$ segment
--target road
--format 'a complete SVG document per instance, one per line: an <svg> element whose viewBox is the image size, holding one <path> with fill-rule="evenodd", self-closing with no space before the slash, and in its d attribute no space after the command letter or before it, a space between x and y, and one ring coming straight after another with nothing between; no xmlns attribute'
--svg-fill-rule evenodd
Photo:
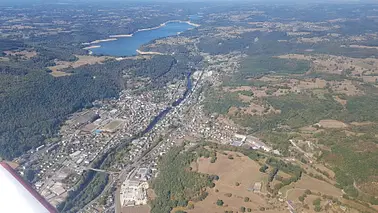
<svg viewBox="0 0 378 213"><path fill-rule="evenodd" d="M144 152L136 159L134 160L132 164L127 165L120 173L117 178L112 178L112 180L107 184L105 188L99 196L93 200L82 209L82 211L87 207L94 203L97 199L113 185L117 182L121 183L132 174L132 171L139 167L142 163L145 157L149 155L152 152L160 145L161 141L159 141L155 143ZM200 76L200 77L194 86L189 90L187 96L184 98L187 99L191 97L192 93L198 85L202 78L204 72L203 70ZM90 168L88 168L94 171L102 172L106 172L112 176L112 174L116 174L116 172L110 172L105 170ZM181 103L174 107L177 108L181 107ZM115 202L115 206L119 202L118 198ZM198 51L198 48L195 43L195 50ZM149 144L145 144L142 149L147 147L148 145ZM115 137L111 138L109 142L114 138ZM114 207L114 203L112 207L113 209ZM131 139L129 142L133 141ZM116 211L117 213L117 209L116 207Z"/></svg>

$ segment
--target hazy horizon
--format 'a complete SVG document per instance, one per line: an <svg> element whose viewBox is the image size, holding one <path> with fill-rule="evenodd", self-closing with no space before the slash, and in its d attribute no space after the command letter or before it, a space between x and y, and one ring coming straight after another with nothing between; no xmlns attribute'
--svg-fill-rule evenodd
<svg viewBox="0 0 378 213"><path fill-rule="evenodd" d="M0 4L3 3L48 3L52 4L67 3L76 3L97 2L95 3L103 2L107 2L105 3L112 2L136 2L134 3L143 2L156 2L165 3L163 2L172 3L179 3L198 2L196 3L205 2L233 2L233 3L237 2L241 2L246 3L244 2L271 3L299 3L297 4L306 3L378 3L373 0L303 0L299 2L296 0L61 0L53 2L49 0L3 0Z"/></svg>

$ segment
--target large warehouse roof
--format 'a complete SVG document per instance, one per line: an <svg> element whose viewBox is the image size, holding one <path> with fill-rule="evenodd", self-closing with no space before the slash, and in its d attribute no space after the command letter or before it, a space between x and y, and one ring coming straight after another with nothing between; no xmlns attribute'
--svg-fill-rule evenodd
<svg viewBox="0 0 378 213"><path fill-rule="evenodd" d="M0 162L0 213L54 213L58 211L52 206L27 183L5 162Z"/></svg>

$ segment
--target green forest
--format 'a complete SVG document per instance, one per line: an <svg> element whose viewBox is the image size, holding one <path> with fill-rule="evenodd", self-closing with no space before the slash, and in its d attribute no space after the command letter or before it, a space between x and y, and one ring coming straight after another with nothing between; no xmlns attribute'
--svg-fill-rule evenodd
<svg viewBox="0 0 378 213"><path fill-rule="evenodd" d="M61 124L68 115L81 109L91 107L94 100L99 100L109 98L117 97L120 90L125 87L125 80L120 77L127 71L131 77L136 79L140 77L153 79L147 86L153 88L164 86L168 82L176 78L184 78L188 71L187 67L180 65L185 64L185 60L178 63L172 56L156 56L149 60L135 60L109 61L103 64L88 65L73 69L68 69L65 71L74 75L57 78L53 77L42 69L45 63L40 63L40 68L37 63L30 67L28 64L33 62L25 61L20 63L10 62L7 69L4 64L0 65L6 72L0 72L0 116L0 145L5 148L0 150L0 156L6 159L12 159L39 145L44 144L46 139L55 135ZM51 59L41 60L46 62Z"/></svg>
<svg viewBox="0 0 378 213"><path fill-rule="evenodd" d="M159 176L154 181L152 187L158 197L150 203L152 213L163 213L170 212L174 207L181 206L186 207L189 201L197 201L202 200L207 197L207 192L203 190L208 186L212 186L212 182L213 178L207 175L194 172L189 170L190 163L198 158L197 154L189 151L185 152L183 151L182 147L177 147L170 150L159 163Z"/></svg>

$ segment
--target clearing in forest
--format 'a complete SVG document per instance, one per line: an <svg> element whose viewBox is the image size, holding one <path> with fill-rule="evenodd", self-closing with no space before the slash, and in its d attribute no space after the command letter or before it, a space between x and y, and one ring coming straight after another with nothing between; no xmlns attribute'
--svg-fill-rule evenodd
<svg viewBox="0 0 378 213"><path fill-rule="evenodd" d="M52 71L50 74L55 77L60 77L70 75L72 74L61 71L70 67L75 68L86 65L92 65L97 63L101 63L108 59L109 57L102 56L102 57L91 56L81 55L77 55L75 56L79 59L78 60L73 62L65 61L57 61L55 66L46 67Z"/></svg>
<svg viewBox="0 0 378 213"><path fill-rule="evenodd" d="M215 187L206 191L210 194L204 200L194 204L194 209L185 211L193 213L214 212L222 213L227 210L237 212L241 207L250 208L255 212L259 212L261 207L266 208L265 212L280 212L277 210L269 209L270 205L266 202L269 201L262 195L265 193L263 187L261 192L253 192L252 188L254 187L255 183L260 183L263 185L267 180L267 174L259 172L260 166L257 162L252 160L248 157L240 153L232 152L218 152L216 162L211 164L211 158L198 158L197 163L196 170L201 173L210 174L219 176L219 180L215 182ZM216 205L218 199L224 202L223 206Z"/></svg>

